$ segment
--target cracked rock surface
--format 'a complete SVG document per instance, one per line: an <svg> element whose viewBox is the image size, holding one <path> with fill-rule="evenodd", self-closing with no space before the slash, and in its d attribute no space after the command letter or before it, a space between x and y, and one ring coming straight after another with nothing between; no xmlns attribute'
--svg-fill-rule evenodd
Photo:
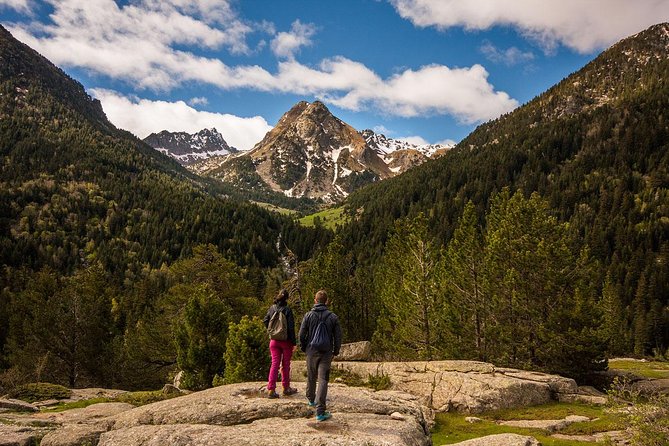
<svg viewBox="0 0 669 446"><path fill-rule="evenodd" d="M13 440L9 443L0 441L0 446L34 444L41 439L42 446L70 446L86 444L91 446L178 445L229 446L262 444L269 446L298 445L340 445L427 446L431 444L430 429L433 424L433 412L423 404L421 398L404 392L390 390L376 392L366 389L331 383L328 394L328 409L334 416L329 420L320 423L315 420L315 409L308 406L304 393L304 385L297 384L298 394L277 399L268 399L264 390L265 383L257 382L222 386L138 407L120 403L105 403L58 413L6 414L8 425L0 426L0 438Z"/></svg>
<svg viewBox="0 0 669 446"><path fill-rule="evenodd" d="M370 376L386 375L390 378L392 389L406 392L424 399L425 404L437 412L443 412L453 410L466 413L481 413L487 411L544 404L559 398L560 395L579 394L575 380L555 375L504 368L497 368L492 364L474 361L417 361L415 362L333 362L332 367L359 375L364 379ZM304 362L293 361L291 374L293 380L304 379L306 368Z"/></svg>

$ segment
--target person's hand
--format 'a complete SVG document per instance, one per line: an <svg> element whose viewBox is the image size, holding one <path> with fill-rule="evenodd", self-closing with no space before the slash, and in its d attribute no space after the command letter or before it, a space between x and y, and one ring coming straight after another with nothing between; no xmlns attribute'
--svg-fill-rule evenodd
<svg viewBox="0 0 669 446"><path fill-rule="evenodd" d="M293 353L297 352L298 348L297 345L294 345L293 348Z"/></svg>

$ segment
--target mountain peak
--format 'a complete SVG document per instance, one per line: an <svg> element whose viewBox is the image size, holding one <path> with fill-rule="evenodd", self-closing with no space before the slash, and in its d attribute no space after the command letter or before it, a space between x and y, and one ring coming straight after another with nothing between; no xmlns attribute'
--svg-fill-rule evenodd
<svg viewBox="0 0 669 446"><path fill-rule="evenodd" d="M291 197L320 198L330 203L346 196L351 191L364 183L391 176L392 172L378 155L369 149L364 139L354 128L334 116L321 101L308 102L300 101L284 114L274 128L247 155L252 159L257 173L270 188Z"/></svg>
<svg viewBox="0 0 669 446"><path fill-rule="evenodd" d="M217 129L213 127L209 129L203 129L196 133L192 134L185 132L172 132L165 130L158 133L152 133L143 140L157 150L162 152L176 159L182 164L186 165L212 157L226 155L237 152L234 147L229 146Z"/></svg>

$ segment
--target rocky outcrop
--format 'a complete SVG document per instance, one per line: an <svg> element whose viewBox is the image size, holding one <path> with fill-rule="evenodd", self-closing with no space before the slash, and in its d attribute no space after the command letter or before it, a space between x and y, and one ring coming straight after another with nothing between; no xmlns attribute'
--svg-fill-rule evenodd
<svg viewBox="0 0 669 446"><path fill-rule="evenodd" d="M383 446L399 445L414 446L426 446L431 444L429 437L422 429L413 417L397 420L385 415L350 413L336 413L333 419L320 423L311 418L295 418L289 419L277 418L261 419L245 425L224 426L195 424L143 425L107 432L101 436L99 446L159 446L171 444L179 444L195 446L256 446L323 445L352 446L356 445Z"/></svg>
<svg viewBox="0 0 669 446"><path fill-rule="evenodd" d="M497 434L473 439L453 444L452 446L540 446L541 444L533 437L525 436L514 434Z"/></svg>
<svg viewBox="0 0 669 446"><path fill-rule="evenodd" d="M371 343L368 341L361 341L352 343L342 344L339 355L334 359L337 361L368 361L371 356Z"/></svg>
<svg viewBox="0 0 669 446"><path fill-rule="evenodd" d="M135 408L125 403L104 403L57 413L15 414L4 420L8 425L0 424L0 438L12 439L10 443L0 441L0 445L34 444L40 441L42 446L72 446L84 444L106 446L165 445L181 444L209 446L228 445L345 445L426 446L431 444L430 429L433 424L433 414L416 396L396 391L375 391L332 384L328 394L328 408L334 417L326 422L316 422L314 408L308 406L304 397L304 386L298 386L299 394L277 399L267 399L263 383L245 383L223 386Z"/></svg>
<svg viewBox="0 0 669 446"><path fill-rule="evenodd" d="M40 409L34 405L21 400L11 399L0 399L0 410L20 411L25 412L36 412Z"/></svg>
<svg viewBox="0 0 669 446"><path fill-rule="evenodd" d="M229 437L240 430L239 425L246 425L244 430L251 439L257 439L266 434L271 426L285 425L289 430L281 430L294 436L291 443L280 440L273 444L310 444L312 434L319 438L319 430L314 428L314 409L308 406L304 397L304 386L298 386L299 394L274 400L266 398L262 389L265 383L245 383L223 386L136 408L118 415L109 433L102 435L100 445L127 444L139 444L123 442L134 434L160 438L177 431L194 439L198 432L206 436L214 434ZM332 438L341 442L315 444L353 444L354 438L373 437L374 432L384 432L389 422L405 433L407 438L423 439L427 442L395 442L379 434L376 444L429 444L429 430L432 423L432 412L423 406L419 398L405 393L393 391L374 392L364 389L332 384L328 394L328 408L334 415L331 423L320 423ZM258 426L257 433L252 435L249 425ZM390 416L396 412L404 416L402 420ZM233 443L229 442L216 444L255 444L251 442ZM303 432L303 442L299 441L298 432ZM230 430L230 435L224 433L226 427Z"/></svg>
<svg viewBox="0 0 669 446"><path fill-rule="evenodd" d="M112 427L114 421L112 417L135 407L125 403L100 403L91 405L85 408L75 409L59 412L45 412L30 414L2 414L0 421L0 439L14 439L8 443L0 440L0 445L32 445L38 443L43 446L59 446L88 444L95 445L101 433L106 431Z"/></svg>
<svg viewBox="0 0 669 446"><path fill-rule="evenodd" d="M548 432L556 432L564 429L573 423L586 422L590 421L590 418L584 416L570 415L563 419L559 420L517 420L501 421L497 424L508 426L531 429L537 429L544 430Z"/></svg>
<svg viewBox="0 0 669 446"><path fill-rule="evenodd" d="M364 377L386 375L390 378L392 389L401 391L424 398L426 404L435 411L442 412L453 410L469 413L480 413L485 411L545 404L556 399L560 394L578 394L578 388L574 380L554 375L510 369L497 368L491 364L473 361L428 361L424 362L334 362L332 367ZM305 363L294 361L292 371L292 380L300 380L305 376Z"/></svg>

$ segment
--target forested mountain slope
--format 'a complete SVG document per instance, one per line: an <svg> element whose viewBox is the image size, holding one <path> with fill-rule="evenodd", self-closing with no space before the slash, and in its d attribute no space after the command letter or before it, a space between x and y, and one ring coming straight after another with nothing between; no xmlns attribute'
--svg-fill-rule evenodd
<svg viewBox="0 0 669 446"><path fill-rule="evenodd" d="M279 248L289 247L299 258L307 258L328 236L328 232L298 228L292 220L227 196L218 185L195 175L129 133L115 128L106 118L98 101L91 99L80 84L0 27L0 266L0 392L5 393L7 384L46 380L70 385L149 386L163 382L168 371L176 364L174 329L190 299L218 308L218 323L226 329L228 322L259 311L266 287L268 271L278 270Z"/></svg>
<svg viewBox="0 0 669 446"><path fill-rule="evenodd" d="M517 110L481 126L440 159L430 161L400 176L365 188L348 197L347 208L352 217L341 233L345 245L354 251L359 264L374 264L379 258L393 223L397 218L422 212L429 217L431 231L444 243L451 239L455 224L467 201L473 201L480 221L488 208L491 195L505 187L524 192L526 196L535 191L545 197L560 220L570 222L570 229L586 243L601 266L599 277L592 277L601 284L607 277L622 315L620 331L614 351L643 353L667 349L669 341L669 114L669 24L660 24L616 44L583 68Z"/></svg>
<svg viewBox="0 0 669 446"><path fill-rule="evenodd" d="M0 207L0 262L5 265L38 268L48 265L57 270L70 271L91 256L101 260L106 267L119 274L130 274L144 263L157 266L186 254L198 243L212 243L242 264L268 266L276 263L277 253L274 247L281 223L272 215L256 207L218 197L220 191L128 133L117 129L107 120L98 101L90 98L79 84L29 48L13 39L6 30L0 29L0 153L2 157Z"/></svg>

